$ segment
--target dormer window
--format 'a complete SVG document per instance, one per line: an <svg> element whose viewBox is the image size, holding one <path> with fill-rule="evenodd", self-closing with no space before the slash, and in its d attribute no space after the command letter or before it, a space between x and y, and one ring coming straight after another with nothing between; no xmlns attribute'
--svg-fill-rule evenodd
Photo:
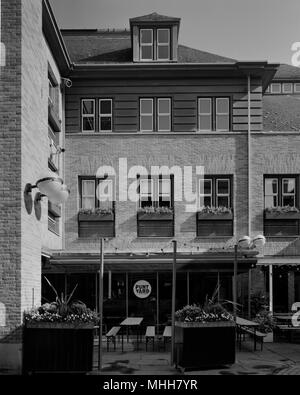
<svg viewBox="0 0 300 395"><path fill-rule="evenodd" d="M160 61L166 61L170 60L170 28L145 29L141 28L140 31L140 61L151 61L155 60Z"/></svg>

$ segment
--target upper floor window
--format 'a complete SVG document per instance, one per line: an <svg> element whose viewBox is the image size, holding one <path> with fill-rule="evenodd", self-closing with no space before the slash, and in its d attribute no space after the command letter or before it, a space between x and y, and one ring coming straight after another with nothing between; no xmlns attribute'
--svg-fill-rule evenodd
<svg viewBox="0 0 300 395"><path fill-rule="evenodd" d="M280 94L281 92L281 84L279 83L272 83L271 86L271 93L275 93Z"/></svg>
<svg viewBox="0 0 300 395"><path fill-rule="evenodd" d="M229 98L213 97L215 98L203 98L198 98L198 127L200 131L213 131L211 130L220 131L229 131L230 117L230 102Z"/></svg>
<svg viewBox="0 0 300 395"><path fill-rule="evenodd" d="M140 61L151 61L155 60L162 61L170 60L170 29L166 28L150 29L140 29Z"/></svg>
<svg viewBox="0 0 300 395"><path fill-rule="evenodd" d="M89 177L90 178L80 178L80 208L92 210L96 208L111 209L113 208L113 182L112 180Z"/></svg>
<svg viewBox="0 0 300 395"><path fill-rule="evenodd" d="M112 131L112 99L100 99L99 102L99 130L109 132L107 131Z"/></svg>
<svg viewBox="0 0 300 395"><path fill-rule="evenodd" d="M283 83L282 85L282 89L283 93L293 93L293 84L291 83Z"/></svg>
<svg viewBox="0 0 300 395"><path fill-rule="evenodd" d="M95 130L95 99L82 99L81 104L81 117L82 115L81 124L82 132L94 132Z"/></svg>
<svg viewBox="0 0 300 395"><path fill-rule="evenodd" d="M140 98L140 131L171 131L171 98L156 98L158 99L150 98Z"/></svg>
<svg viewBox="0 0 300 395"><path fill-rule="evenodd" d="M265 177L265 197L264 195L265 203L265 208L275 208L281 206L285 206L296 207L296 177L291 177L279 176L277 177Z"/></svg>
<svg viewBox="0 0 300 395"><path fill-rule="evenodd" d="M231 186L231 179L225 176L216 176L210 177L208 176L203 179L199 179L199 185L200 207L224 207L231 208L232 204L231 203L232 199Z"/></svg>
<svg viewBox="0 0 300 395"><path fill-rule="evenodd" d="M300 93L300 83L294 83L294 92L296 93Z"/></svg>
<svg viewBox="0 0 300 395"><path fill-rule="evenodd" d="M150 177L148 178L141 178L139 182L139 197L140 195L139 203L140 207L167 207L171 208L173 199L172 198L172 177Z"/></svg>

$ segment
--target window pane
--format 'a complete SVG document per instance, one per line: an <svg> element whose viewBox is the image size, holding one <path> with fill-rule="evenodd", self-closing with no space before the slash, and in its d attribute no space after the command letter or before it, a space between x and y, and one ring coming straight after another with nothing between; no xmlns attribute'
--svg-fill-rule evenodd
<svg viewBox="0 0 300 395"><path fill-rule="evenodd" d="M160 179L159 182L159 193L162 194L169 195L171 194L171 190L170 179Z"/></svg>
<svg viewBox="0 0 300 395"><path fill-rule="evenodd" d="M295 179L284 179L283 182L283 193L291 193L291 194L295 193Z"/></svg>
<svg viewBox="0 0 300 395"><path fill-rule="evenodd" d="M288 206L295 207L295 199L294 195L287 195L282 197L282 202L283 206Z"/></svg>
<svg viewBox="0 0 300 395"><path fill-rule="evenodd" d="M108 131L112 130L112 126L111 117L101 117L100 122L100 129L103 131L107 130Z"/></svg>
<svg viewBox="0 0 300 395"><path fill-rule="evenodd" d="M150 179L141 179L140 182L140 194L143 195L147 195L151 194L152 188L151 189L152 184L152 180Z"/></svg>
<svg viewBox="0 0 300 395"><path fill-rule="evenodd" d="M151 116L145 115L147 116L143 115L141 117L141 130L146 131L152 131L153 129L153 123L152 114Z"/></svg>
<svg viewBox="0 0 300 395"><path fill-rule="evenodd" d="M148 43L152 43L152 30L150 29L145 29L141 30L141 43L143 44Z"/></svg>
<svg viewBox="0 0 300 395"><path fill-rule="evenodd" d="M170 129L170 116L168 115L160 115L158 118L158 130L161 131L169 131Z"/></svg>
<svg viewBox="0 0 300 395"><path fill-rule="evenodd" d="M111 114L112 110L111 105L112 104L111 100L104 100L106 101L101 100L100 103L100 113L103 114Z"/></svg>
<svg viewBox="0 0 300 395"><path fill-rule="evenodd" d="M229 181L227 180L218 180L217 183L217 193L220 194L229 194Z"/></svg>
<svg viewBox="0 0 300 395"><path fill-rule="evenodd" d="M157 34L158 32L158 43L169 43L169 30L167 29L158 29Z"/></svg>
<svg viewBox="0 0 300 395"><path fill-rule="evenodd" d="M218 196L217 199L217 206L219 207L223 206L224 207L229 207L229 197L223 196Z"/></svg>
<svg viewBox="0 0 300 395"><path fill-rule="evenodd" d="M158 51L157 55L158 59L167 59L168 61L169 57L169 46L164 46L166 45L161 46L161 45L157 48Z"/></svg>
<svg viewBox="0 0 300 395"><path fill-rule="evenodd" d="M93 180L83 180L82 183L82 195L85 196L94 196L95 192L95 181Z"/></svg>
<svg viewBox="0 0 300 395"><path fill-rule="evenodd" d="M147 60L152 60L153 56L153 50L152 46L143 46L141 49L141 58Z"/></svg>
<svg viewBox="0 0 300 395"><path fill-rule="evenodd" d="M212 187L211 180L204 180L204 194L209 194L209 196L212 192Z"/></svg>
<svg viewBox="0 0 300 395"><path fill-rule="evenodd" d="M94 202L94 198L89 198L83 197L82 200L82 208L85 209L94 209L95 207Z"/></svg>
<svg viewBox="0 0 300 395"><path fill-rule="evenodd" d="M170 99L159 99L158 102L158 112L160 113L168 113L166 114L170 113Z"/></svg>
<svg viewBox="0 0 300 395"><path fill-rule="evenodd" d="M271 84L271 92L274 93L281 93L281 84L277 83L273 84Z"/></svg>
<svg viewBox="0 0 300 395"><path fill-rule="evenodd" d="M199 99L199 113L202 114L210 114L211 112L211 99L207 99L203 98L204 99Z"/></svg>
<svg viewBox="0 0 300 395"><path fill-rule="evenodd" d="M219 130L229 130L229 116L227 115L217 115L216 120L216 129Z"/></svg>
<svg viewBox="0 0 300 395"><path fill-rule="evenodd" d="M273 196L265 196L265 208L277 207L278 205L277 199L277 195Z"/></svg>
<svg viewBox="0 0 300 395"><path fill-rule="evenodd" d="M140 101L141 113L144 114L152 114L153 110L153 103L152 99L143 99Z"/></svg>
<svg viewBox="0 0 300 395"><path fill-rule="evenodd" d="M200 130L211 130L211 115L200 115L199 122L200 123L199 126Z"/></svg>
<svg viewBox="0 0 300 395"><path fill-rule="evenodd" d="M83 120L83 130L86 131L94 131L94 118L90 117L84 117Z"/></svg>
<svg viewBox="0 0 300 395"><path fill-rule="evenodd" d="M206 206L211 207L212 205L211 197L209 196L204 196L204 206Z"/></svg>
<svg viewBox="0 0 300 395"><path fill-rule="evenodd" d="M83 114L94 114L94 101L91 101L83 100L82 105L82 110Z"/></svg>
<svg viewBox="0 0 300 395"><path fill-rule="evenodd" d="M216 103L216 110L217 114L228 114L229 112L229 100L226 98L217 98Z"/></svg>
<svg viewBox="0 0 300 395"><path fill-rule="evenodd" d="M300 83L295 83L294 86L294 90L296 93L300 93Z"/></svg>
<svg viewBox="0 0 300 395"><path fill-rule="evenodd" d="M283 86L283 92L288 93L292 93L292 83L284 83Z"/></svg>
<svg viewBox="0 0 300 395"><path fill-rule="evenodd" d="M265 179L265 195L270 195L279 193L278 192L278 190L277 179L276 179L269 178Z"/></svg>

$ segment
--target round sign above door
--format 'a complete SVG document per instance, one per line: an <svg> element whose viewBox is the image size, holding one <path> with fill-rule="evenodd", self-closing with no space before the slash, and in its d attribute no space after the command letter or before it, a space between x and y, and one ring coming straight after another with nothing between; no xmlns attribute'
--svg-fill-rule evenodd
<svg viewBox="0 0 300 395"><path fill-rule="evenodd" d="M144 280L139 280L134 284L133 289L134 294L139 298L146 298L151 294L152 288L149 282Z"/></svg>

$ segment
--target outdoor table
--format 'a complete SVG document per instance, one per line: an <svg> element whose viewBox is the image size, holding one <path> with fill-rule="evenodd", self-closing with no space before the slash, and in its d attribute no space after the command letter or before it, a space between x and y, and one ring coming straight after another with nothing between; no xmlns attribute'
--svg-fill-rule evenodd
<svg viewBox="0 0 300 395"><path fill-rule="evenodd" d="M133 327L137 327L138 330L138 328L143 320L143 317L128 317L120 323L120 326L128 328ZM137 330L137 349L138 351L139 341L139 331ZM123 330L122 332L122 353L123 351ZM128 331L127 333L127 343L128 341Z"/></svg>
<svg viewBox="0 0 300 395"><path fill-rule="evenodd" d="M253 329L254 333L254 350L256 350L256 328L259 324L256 322L245 319L240 317L236 317L236 322L237 326L242 327L250 328ZM241 340L240 343L241 345Z"/></svg>

